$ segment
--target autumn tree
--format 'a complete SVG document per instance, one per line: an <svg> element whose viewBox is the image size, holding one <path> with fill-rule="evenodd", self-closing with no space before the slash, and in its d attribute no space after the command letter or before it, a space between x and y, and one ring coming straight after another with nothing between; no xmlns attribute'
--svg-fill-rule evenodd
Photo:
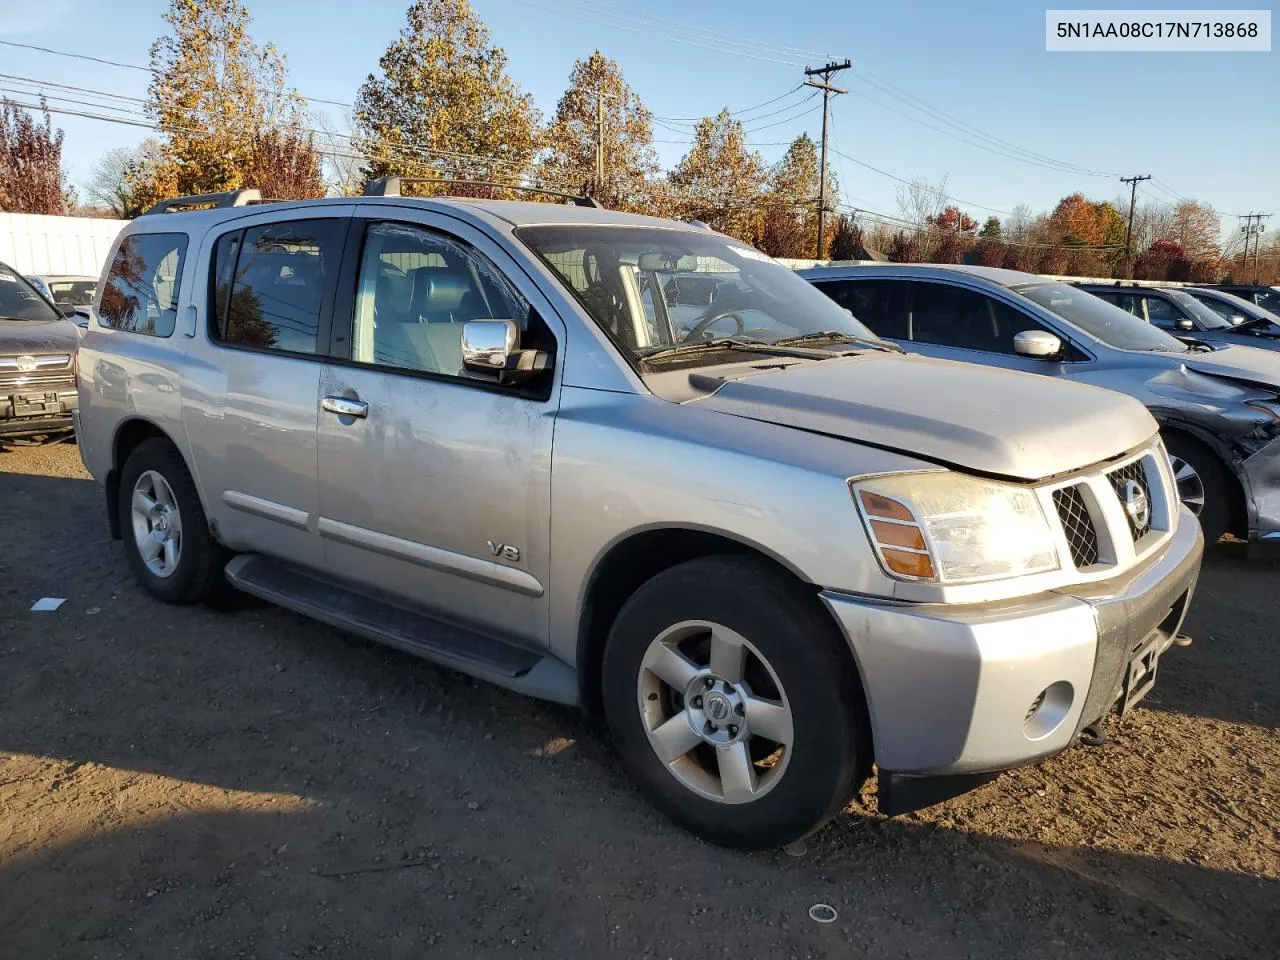
<svg viewBox="0 0 1280 960"><path fill-rule="evenodd" d="M1220 219L1212 207L1193 200L1184 200L1174 207L1168 224L1162 238L1175 240L1188 260L1212 262L1220 257L1219 238L1221 234Z"/></svg>
<svg viewBox="0 0 1280 960"><path fill-rule="evenodd" d="M1145 280L1163 280L1186 281L1190 274L1190 262L1185 250L1176 240L1165 238L1154 242L1136 258L1134 266L1134 278Z"/></svg>
<svg viewBox="0 0 1280 960"><path fill-rule="evenodd" d="M321 161L309 134L290 127L267 127L251 136L243 173L245 183L257 187L264 197L286 200L311 198L324 193Z"/></svg>
<svg viewBox="0 0 1280 960"><path fill-rule="evenodd" d="M61 155L64 133L52 128L49 112L41 100L42 122L38 122L29 112L7 98L0 100L0 210L12 212L51 215L68 215L74 205L74 193L68 186L61 164Z"/></svg>
<svg viewBox="0 0 1280 960"><path fill-rule="evenodd" d="M936 214L927 216L926 223L938 230L955 234L971 234L979 227L976 220L956 206L951 205L946 207Z"/></svg>
<svg viewBox="0 0 1280 960"><path fill-rule="evenodd" d="M842 213L836 220L832 234L828 254L830 260L850 260L859 259L864 252L863 230L853 217Z"/></svg>
<svg viewBox="0 0 1280 960"><path fill-rule="evenodd" d="M760 231L754 242L761 250L773 257L797 259L812 256L814 248L807 235L805 225L796 210L784 204L766 201L762 211Z"/></svg>
<svg viewBox="0 0 1280 960"><path fill-rule="evenodd" d="M759 152L748 152L743 125L732 117L727 108L714 117L705 117L697 123L692 147L667 178L674 194L673 201L678 217L701 220L719 231L749 242L757 236L760 219L760 202L766 179L766 167Z"/></svg>
<svg viewBox="0 0 1280 960"><path fill-rule="evenodd" d="M324 191L318 174L305 188L296 181L298 171L312 163L298 152L315 152L312 136L306 129L302 99L287 88L285 60L272 44L256 45L248 33L250 19L246 7L237 0L173 0L163 18L173 31L155 40L150 51L152 77L147 108L163 138L159 156L137 169L129 181L144 203L165 197L260 186L249 177L267 178L266 196L275 182L293 182L293 195L318 196ZM286 165L278 171L270 167L276 160Z"/></svg>
<svg viewBox="0 0 1280 960"><path fill-rule="evenodd" d="M379 60L380 75L370 74L358 93L355 112L356 144L366 157L365 173L371 179L389 175L510 181L527 174L538 145L539 115L531 98L506 74L507 54L490 43L490 29L476 16L467 0L416 0L407 10L407 24Z"/></svg>
<svg viewBox="0 0 1280 960"><path fill-rule="evenodd" d="M820 193L821 175L818 147L807 134L801 134L792 141L783 157L770 171L765 201L772 208L785 211L795 222L805 240L800 254L774 254L780 256L825 256L827 251L817 251L817 206ZM828 204L838 195L838 186L833 174L828 170L827 181ZM784 214L770 210L770 216L776 218ZM826 239L830 244L830 233Z"/></svg>
<svg viewBox="0 0 1280 960"><path fill-rule="evenodd" d="M569 86L560 99L551 122L543 134L543 154L536 167L540 180L576 189L586 186L589 193L611 208L634 211L649 209L652 180L661 169L652 141L652 115L637 93L626 83L619 64L596 50L588 58L576 60L569 78ZM600 113L603 112L603 182L596 183L596 158Z"/></svg>
<svg viewBox="0 0 1280 960"><path fill-rule="evenodd" d="M982 240L998 241L1002 239L1002 229L1001 222L997 216L992 215L986 219L978 235Z"/></svg>

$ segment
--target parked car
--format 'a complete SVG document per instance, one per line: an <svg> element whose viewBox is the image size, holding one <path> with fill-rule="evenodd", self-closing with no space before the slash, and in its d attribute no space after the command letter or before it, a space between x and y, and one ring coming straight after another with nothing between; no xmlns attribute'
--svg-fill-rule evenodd
<svg viewBox="0 0 1280 960"><path fill-rule="evenodd" d="M799 272L877 333L916 353L1037 373L1114 389L1141 400L1157 420L1173 462L1181 499L1198 516L1208 538L1215 541L1228 529L1258 545L1280 542L1280 357L1244 346L1188 346L1156 327L1076 287L1015 271L970 266L885 264L874 266L816 268Z"/></svg>
<svg viewBox="0 0 1280 960"><path fill-rule="evenodd" d="M893 813L937 802L1006 769L1062 751L1115 706L1126 711L1145 694L1188 609L1203 547L1199 526L1180 504L1155 422L1139 403L1109 390L903 355L763 253L702 227L581 206L398 196L393 182L373 185L379 196L242 206L243 194L219 198L210 210L143 214L122 231L82 350L79 424L84 463L105 488L108 520L139 583L159 601L190 604L214 593L224 578L245 592L529 695L602 710L623 765L660 808L703 838L740 847L777 846L810 832L842 808L877 763L882 809ZM718 278L686 335L674 335L665 297L642 297L694 272Z"/></svg>
<svg viewBox="0 0 1280 960"><path fill-rule="evenodd" d="M1252 302L1274 313L1280 314L1280 290L1273 286L1254 284L1220 284L1211 288L1235 295Z"/></svg>
<svg viewBox="0 0 1280 960"><path fill-rule="evenodd" d="M97 277L70 275L29 275L25 278L44 295L60 307L87 308L92 306L98 281Z"/></svg>
<svg viewBox="0 0 1280 960"><path fill-rule="evenodd" d="M0 437L52 435L72 430L72 414L78 402L75 374L75 365L78 337L77 326L11 268L0 262Z"/></svg>
<svg viewBox="0 0 1280 960"><path fill-rule="evenodd" d="M1196 287L1185 289L1185 292L1229 322L1239 331L1247 331L1259 337L1280 337L1280 316L1254 303L1233 294L1214 289Z"/></svg>
<svg viewBox="0 0 1280 960"><path fill-rule="evenodd" d="M1075 285L1168 332L1179 339L1207 344L1236 344L1270 350L1280 350L1280 337L1272 333L1269 327L1239 327L1189 293L1178 289L1080 283Z"/></svg>

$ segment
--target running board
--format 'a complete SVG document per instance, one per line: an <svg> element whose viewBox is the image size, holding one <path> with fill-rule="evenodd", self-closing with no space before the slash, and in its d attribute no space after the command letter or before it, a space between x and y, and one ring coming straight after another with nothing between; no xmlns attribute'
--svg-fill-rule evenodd
<svg viewBox="0 0 1280 960"><path fill-rule="evenodd" d="M320 578L258 554L243 554L231 560L224 571L229 582L238 590L335 627L524 694L571 705L579 704L578 678L574 669L548 653L529 649L433 618L428 615Z"/></svg>

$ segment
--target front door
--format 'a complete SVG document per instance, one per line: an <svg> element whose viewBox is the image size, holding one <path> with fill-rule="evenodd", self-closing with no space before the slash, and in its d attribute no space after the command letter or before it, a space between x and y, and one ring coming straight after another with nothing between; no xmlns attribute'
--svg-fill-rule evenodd
<svg viewBox="0 0 1280 960"><path fill-rule="evenodd" d="M554 348L555 337L543 318L551 314L526 276L484 235L447 217L407 209L395 212L405 220L356 219L350 246L359 258L353 266L345 324L335 319L334 359L322 372L318 435L320 531L327 568L334 576L389 594L399 601L496 635L537 644L546 642L549 553L551 445L558 395L554 378L521 390L468 374L461 364L461 332L468 319L511 319L520 324L522 343Z"/></svg>

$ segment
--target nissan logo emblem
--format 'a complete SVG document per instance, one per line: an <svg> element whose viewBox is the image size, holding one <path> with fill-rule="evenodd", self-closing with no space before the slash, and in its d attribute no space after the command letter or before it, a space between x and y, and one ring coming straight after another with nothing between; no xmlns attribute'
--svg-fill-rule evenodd
<svg viewBox="0 0 1280 960"><path fill-rule="evenodd" d="M1127 480L1124 485L1122 500L1125 511L1131 521L1137 529L1142 529L1148 526L1150 518L1150 506L1148 497L1139 484L1132 480Z"/></svg>

